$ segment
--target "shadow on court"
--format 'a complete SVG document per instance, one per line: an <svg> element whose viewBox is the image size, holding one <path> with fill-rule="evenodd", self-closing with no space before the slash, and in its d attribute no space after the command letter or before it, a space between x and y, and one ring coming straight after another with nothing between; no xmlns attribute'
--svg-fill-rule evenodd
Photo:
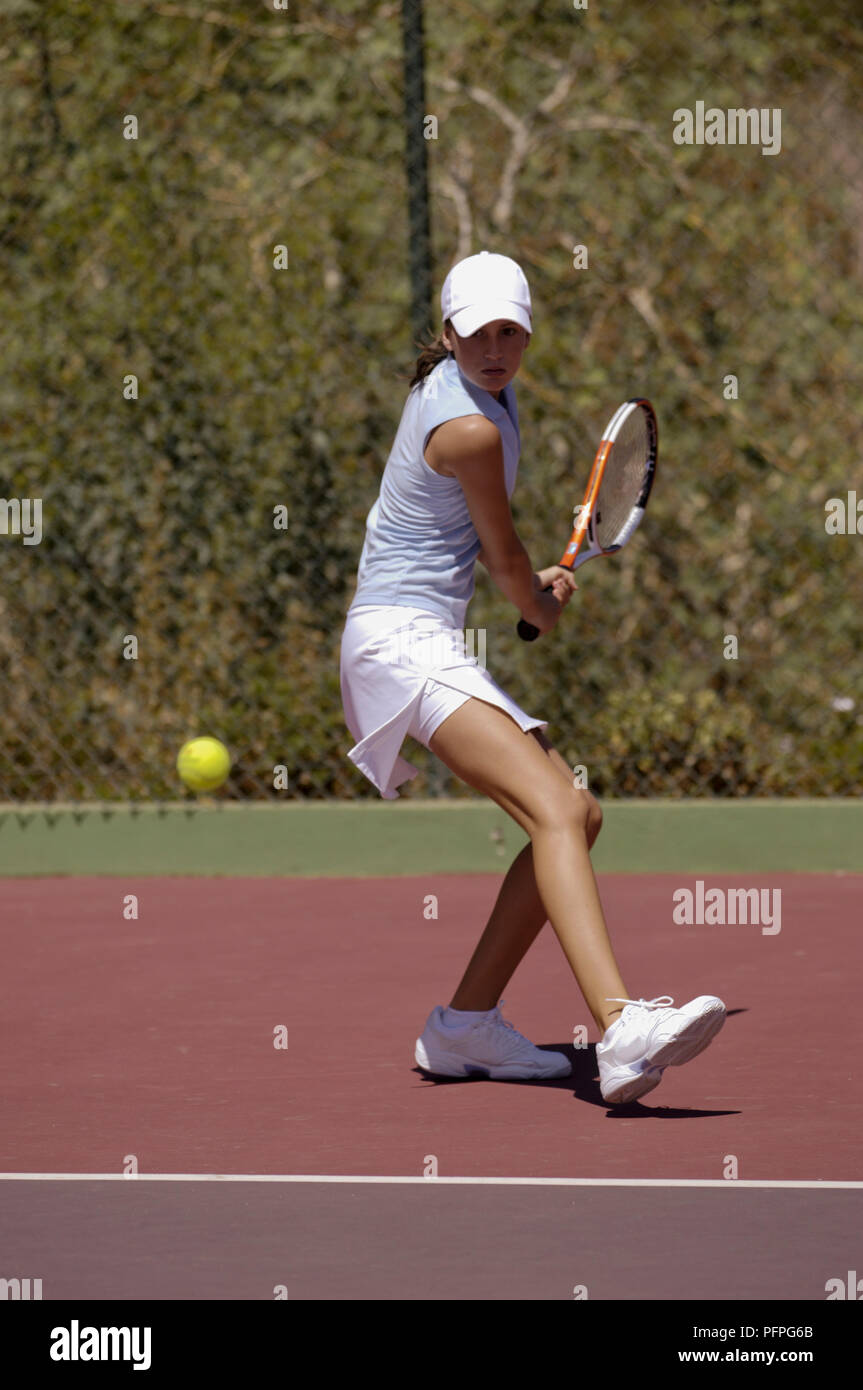
<svg viewBox="0 0 863 1390"><path fill-rule="evenodd" d="M414 1068L414 1072L433 1087L487 1084L571 1092L576 1100L607 1110L609 1118L617 1116L625 1118L704 1118L740 1114L739 1110L713 1110L689 1108L650 1107L638 1101L625 1105L609 1106L602 1097L599 1085L595 1043L583 1048L576 1048L571 1043L537 1044L541 1050L564 1054L573 1066L569 1077L526 1079L506 1079L490 1078L481 1074L458 1078L428 1076L419 1068ZM656 1091L648 1093L653 1099ZM728 1013L739 1013L743 1010L735 1010Z"/></svg>

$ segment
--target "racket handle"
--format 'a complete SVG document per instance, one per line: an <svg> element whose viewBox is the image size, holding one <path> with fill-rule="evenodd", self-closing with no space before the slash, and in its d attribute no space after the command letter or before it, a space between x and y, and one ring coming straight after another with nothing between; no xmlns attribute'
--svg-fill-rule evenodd
<svg viewBox="0 0 863 1390"><path fill-rule="evenodd" d="M538 628L527 622L524 618L520 618L517 627L517 631L519 636L523 641L530 642L534 641L540 634ZM544 592L550 592L554 586L550 585L545 587Z"/></svg>

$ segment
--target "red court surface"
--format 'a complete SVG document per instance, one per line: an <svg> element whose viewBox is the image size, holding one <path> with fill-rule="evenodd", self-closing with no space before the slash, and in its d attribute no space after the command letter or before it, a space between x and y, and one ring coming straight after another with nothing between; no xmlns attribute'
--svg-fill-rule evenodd
<svg viewBox="0 0 863 1390"><path fill-rule="evenodd" d="M862 1095L856 1063L861 876L709 877L707 886L781 890L781 931L766 935L760 925L674 925L672 892L696 883L681 877L602 876L600 889L623 976L633 996L720 994L730 1015L714 1044L688 1066L671 1070L643 1103L612 1111L600 1099L595 1066L596 1032L548 925L506 991L504 1015L538 1044L570 1051L574 1076L548 1083L434 1082L413 1064L413 1044L432 1006L449 1001L498 890L498 877L429 875L399 880L27 879L0 881L6 936L1 1171L6 1174L121 1174L131 1163L147 1174L404 1176L422 1180L412 1185L5 1181L0 1184L5 1249L24 1278L50 1272L54 1297L257 1298L279 1283L308 1298L568 1298L581 1282L602 1298L823 1298L825 1281L859 1265L861 1190L746 1189L730 1180L859 1182ZM450 1185L422 1179L434 1163L439 1177L715 1180L725 1189ZM457 1292L451 1282L453 1241L474 1251ZM578 1025L588 1025L589 1048L570 1048ZM123 917L129 894L138 897L138 921ZM492 1289L482 1279L483 1260L496 1266ZM423 916L430 894L437 895L437 920ZM676 1251L672 1263L656 1257L664 1242Z"/></svg>
<svg viewBox="0 0 863 1390"><path fill-rule="evenodd" d="M758 925L676 926L671 922L674 878L603 877L603 901L625 982L635 996L720 994L730 1014L710 1049L686 1067L667 1070L660 1087L635 1106L613 1112L600 1101L593 1047L573 1051L574 1077L546 1083L431 1082L415 1069L412 1047L431 1007L449 1001L497 891L498 879L483 876L385 880L90 879L4 880L0 888L5 923L3 1124L0 1170L24 1172L122 1172L125 1155L135 1155L140 1172L423 1175L427 1154L436 1156L439 1175L722 1178L726 1155L736 1155L738 1178L859 1180L863 1096L857 1061L861 877L785 876L768 881L782 892L781 932L766 936ZM546 927L506 990L504 1015L537 1044L566 1049L578 1024L597 1035L550 926ZM137 893L139 920L124 920L124 899ZM438 920L422 916L428 894L438 895ZM287 1049L274 1048L274 1029L287 1029Z"/></svg>

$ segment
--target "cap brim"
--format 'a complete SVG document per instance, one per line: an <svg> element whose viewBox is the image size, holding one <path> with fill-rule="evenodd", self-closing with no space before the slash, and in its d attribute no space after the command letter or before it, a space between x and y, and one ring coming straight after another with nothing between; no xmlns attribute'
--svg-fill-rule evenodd
<svg viewBox="0 0 863 1390"><path fill-rule="evenodd" d="M487 301L487 302L460 310L450 316L453 327L460 337L467 337L486 324L499 320L509 320L518 323L528 332L532 332L531 320L528 311L514 301Z"/></svg>

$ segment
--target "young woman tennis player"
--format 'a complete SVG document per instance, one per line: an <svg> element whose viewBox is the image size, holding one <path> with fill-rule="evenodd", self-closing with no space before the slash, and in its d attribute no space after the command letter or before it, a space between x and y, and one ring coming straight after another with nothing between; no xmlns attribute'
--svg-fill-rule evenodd
<svg viewBox="0 0 863 1390"><path fill-rule="evenodd" d="M341 683L346 722L356 742L348 756L388 800L417 771L399 755L407 734L429 748L461 780L496 801L530 837L509 869L486 927L450 1004L433 1010L416 1045L415 1063L430 1075L527 1079L569 1075L571 1068L565 1055L538 1049L501 1016L502 991L547 920L551 923L602 1038L597 1047L601 1092L607 1103L627 1103L657 1087L665 1067L686 1062L703 1050L725 1022L725 1005L708 995L675 1009L672 998L631 999L612 952L589 853L602 825L599 804L587 790L577 789L567 764L542 733L547 722L524 713L466 650L464 624L477 558L519 614L545 634L553 628L576 587L571 572L556 565L535 572L513 524L509 503L515 484L521 443L513 382L532 331L530 292L521 268L506 256L482 252L458 262L447 275L441 295L443 333L420 357L376 500L368 516L356 594L348 613L341 646Z"/></svg>

